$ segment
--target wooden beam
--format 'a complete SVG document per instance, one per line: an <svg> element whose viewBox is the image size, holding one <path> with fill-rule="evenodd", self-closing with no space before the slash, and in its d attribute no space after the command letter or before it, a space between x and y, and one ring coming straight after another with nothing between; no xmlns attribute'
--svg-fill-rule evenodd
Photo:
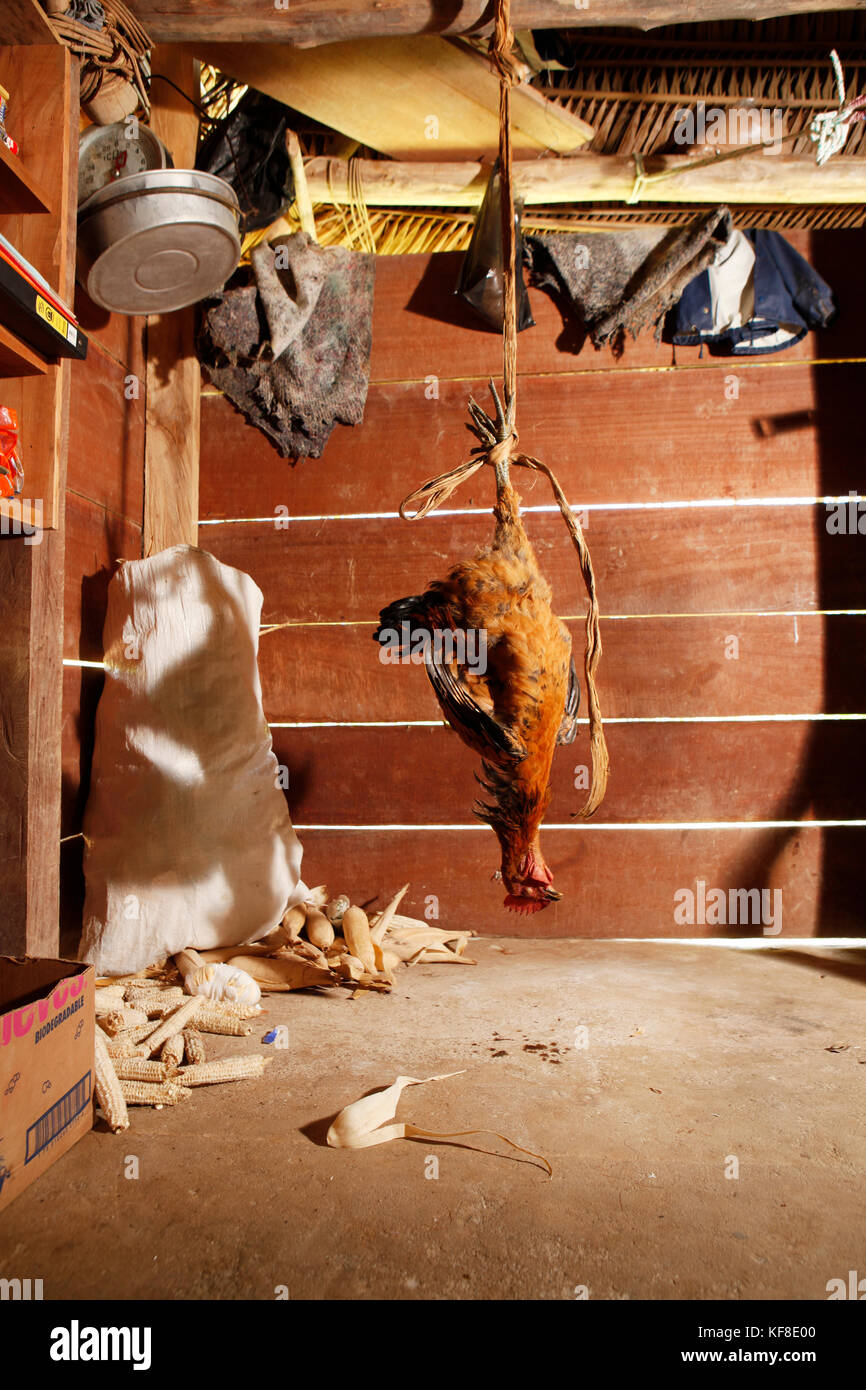
<svg viewBox="0 0 866 1390"><path fill-rule="evenodd" d="M866 157L837 158L819 169L812 155L793 156L756 153L698 166L694 155L663 155L645 159L646 175L664 172L673 176L643 183L639 189L639 203L858 204L866 201ZM490 170L479 162L437 164L362 160L355 167L360 170L364 198L369 206L404 207L476 207L481 202ZM527 206L628 200L635 187L635 163L631 156L585 154L514 163L516 192ZM316 157L307 164L308 187L314 203L350 202L346 162Z"/></svg>
<svg viewBox="0 0 866 1390"><path fill-rule="evenodd" d="M196 41L204 31L210 40L245 43L276 42L302 47L343 40L426 33L461 35L490 32L492 7L488 0L463 0L459 3L435 4L427 0L349 0L326 4L321 0L275 0L266 6L261 0L135 0L135 14L158 42ZM574 0L512 0L511 17L515 29L614 26L646 30L668 24L718 21L723 19L758 20L797 14L864 9L864 0L698 0L592 0L578 5Z"/></svg>
<svg viewBox="0 0 866 1390"><path fill-rule="evenodd" d="M466 46L434 35L337 43L304 52L284 45L217 44L203 37L196 49L199 56L224 72L366 146L399 159L441 161L495 156L498 148L499 120L499 83L486 57ZM512 143L515 157L536 157L540 152L572 153L593 138L593 128L526 84L512 89Z"/></svg>
<svg viewBox="0 0 866 1390"><path fill-rule="evenodd" d="M197 545L201 372L195 350L195 305L172 313L147 317L145 480L143 551L146 557L177 544ZM194 166L199 120L197 110L172 87L154 76L151 127L171 151L177 168ZM154 48L151 71L166 76L196 101L199 93L198 63L184 49Z"/></svg>

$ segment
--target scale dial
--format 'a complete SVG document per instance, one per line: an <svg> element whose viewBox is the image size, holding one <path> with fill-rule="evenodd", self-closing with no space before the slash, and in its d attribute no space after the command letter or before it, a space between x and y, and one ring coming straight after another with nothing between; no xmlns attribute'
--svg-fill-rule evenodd
<svg viewBox="0 0 866 1390"><path fill-rule="evenodd" d="M101 189L120 178L149 171L174 167L168 150L146 125L121 121L104 126L91 125L80 136L79 147L78 202L80 206Z"/></svg>

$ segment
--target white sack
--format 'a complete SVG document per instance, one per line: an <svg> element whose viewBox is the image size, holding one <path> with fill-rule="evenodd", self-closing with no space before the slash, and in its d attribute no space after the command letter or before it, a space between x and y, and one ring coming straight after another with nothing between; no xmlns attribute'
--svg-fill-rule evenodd
<svg viewBox="0 0 866 1390"><path fill-rule="evenodd" d="M123 564L110 583L104 633L106 681L97 714L92 783L84 821L86 893L81 957L106 975L130 973L186 947L208 948L254 941L278 924L287 906L302 901L308 891L300 879L302 848L293 830L262 705L257 656L262 593L250 577L196 548L178 545L146 560Z"/></svg>

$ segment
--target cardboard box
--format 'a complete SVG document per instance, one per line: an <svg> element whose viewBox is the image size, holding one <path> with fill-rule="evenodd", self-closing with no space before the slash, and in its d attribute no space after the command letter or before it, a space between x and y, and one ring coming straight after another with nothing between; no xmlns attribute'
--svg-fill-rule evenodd
<svg viewBox="0 0 866 1390"><path fill-rule="evenodd" d="M1 1210L93 1126L94 1022L95 973L92 965L53 959L13 959L0 956L0 1206Z"/></svg>

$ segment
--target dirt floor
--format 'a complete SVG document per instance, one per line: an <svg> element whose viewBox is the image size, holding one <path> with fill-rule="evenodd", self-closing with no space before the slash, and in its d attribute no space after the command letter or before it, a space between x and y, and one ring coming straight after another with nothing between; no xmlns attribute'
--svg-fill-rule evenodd
<svg viewBox="0 0 866 1390"><path fill-rule="evenodd" d="M45 1298L273 1299L279 1291L293 1299L574 1299L583 1288L594 1299L825 1299L827 1281L866 1268L863 1180L866 1076L866 951L793 948L766 950L612 942L486 940L471 944L478 966L420 966L401 972L391 997L340 994L272 996L248 1040L215 1039L212 1053L260 1050L274 1058L264 1080L199 1090L177 1109L134 1110L130 1130L114 1137L100 1124L0 1216L0 1276L43 1278ZM398 1117L443 1132L485 1125L550 1159L553 1175L488 1135L446 1143L401 1140L353 1153L323 1146L329 1121L343 1105L406 1074L422 1077L466 1068L464 1075L403 1092ZM287 1026L289 1046L278 1049L259 1040L279 1022Z"/></svg>

